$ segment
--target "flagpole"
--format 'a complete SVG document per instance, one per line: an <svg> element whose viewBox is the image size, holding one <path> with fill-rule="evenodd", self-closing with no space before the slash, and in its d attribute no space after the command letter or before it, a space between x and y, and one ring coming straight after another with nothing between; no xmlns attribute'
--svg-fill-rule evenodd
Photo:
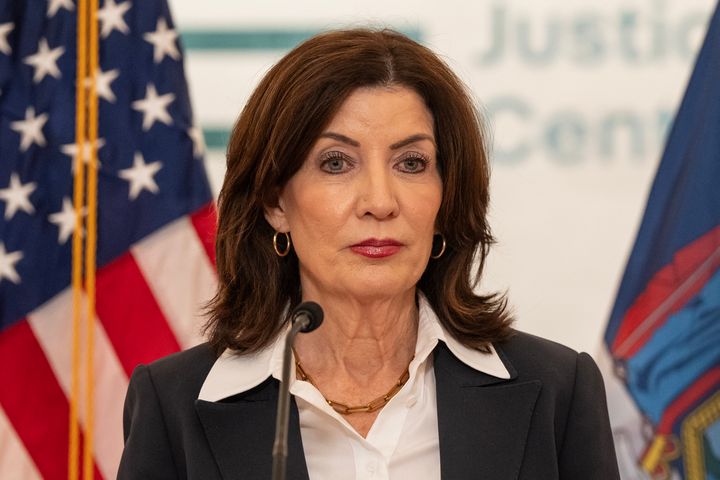
<svg viewBox="0 0 720 480"><path fill-rule="evenodd" d="M83 479L88 480L94 477L94 461L93 457L94 445L94 353L95 309L96 291L95 286L96 270L97 228L97 156L98 126L98 98L96 84L97 75L99 71L99 51L98 20L97 16L98 6L98 0L90 0L89 9L89 57L88 126L89 159L87 175L87 232L85 250L85 288L87 295L86 339L86 370L85 374L86 398L85 402L86 410L85 435L83 458Z"/></svg>
<svg viewBox="0 0 720 480"><path fill-rule="evenodd" d="M68 464L68 480L79 480L79 445L80 441L79 420L80 382L80 343L82 284L82 246L84 191L85 187L84 176L84 157L86 114L86 91L84 81L87 76L86 50L87 42L87 0L77 0L77 41L76 76L75 142L77 146L74 160L75 170L73 192L73 198L75 217L75 225L72 241L72 344L71 351L72 359L69 431Z"/></svg>

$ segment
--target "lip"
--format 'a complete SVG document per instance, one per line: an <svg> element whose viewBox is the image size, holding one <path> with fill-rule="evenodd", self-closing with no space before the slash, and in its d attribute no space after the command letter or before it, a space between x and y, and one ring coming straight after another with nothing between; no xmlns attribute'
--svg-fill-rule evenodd
<svg viewBox="0 0 720 480"><path fill-rule="evenodd" d="M402 243L394 239L389 238L385 239L381 239L369 238L351 246L350 248L353 252L369 258L383 258L393 255L399 251L403 245Z"/></svg>

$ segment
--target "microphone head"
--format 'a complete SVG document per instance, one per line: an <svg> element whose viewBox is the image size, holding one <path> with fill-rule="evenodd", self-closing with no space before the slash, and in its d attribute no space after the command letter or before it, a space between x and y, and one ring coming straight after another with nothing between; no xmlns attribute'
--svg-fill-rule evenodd
<svg viewBox="0 0 720 480"><path fill-rule="evenodd" d="M319 304L311 301L306 301L297 306L293 312L292 317L292 323L296 322L301 317L305 317L307 320L307 325L299 331L303 333L307 333L317 329L322 324L324 315L323 311Z"/></svg>

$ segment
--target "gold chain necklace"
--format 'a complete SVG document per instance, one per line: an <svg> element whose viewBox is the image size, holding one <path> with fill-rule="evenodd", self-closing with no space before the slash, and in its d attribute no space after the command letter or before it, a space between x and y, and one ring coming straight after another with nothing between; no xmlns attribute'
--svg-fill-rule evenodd
<svg viewBox="0 0 720 480"><path fill-rule="evenodd" d="M409 378L409 371L407 368L398 380L387 393L363 405L351 406L325 398L325 401L338 413L344 415L349 415L355 413L371 413L385 406L402 388ZM307 381L317 389L318 387L311 378L304 370L299 361L297 354L295 352L297 374L298 373L302 381Z"/></svg>

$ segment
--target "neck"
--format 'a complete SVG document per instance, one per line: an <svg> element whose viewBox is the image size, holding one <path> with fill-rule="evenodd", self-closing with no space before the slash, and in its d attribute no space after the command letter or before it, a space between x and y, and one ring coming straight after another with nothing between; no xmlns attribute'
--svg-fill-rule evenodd
<svg viewBox="0 0 720 480"><path fill-rule="evenodd" d="M324 323L317 331L297 337L296 350L305 368L315 376L324 376L329 373L351 377L359 384L370 382L379 375L404 371L413 357L417 334L417 307L415 301L415 289L394 297L361 302L356 299L332 297L324 298L316 293L309 298L321 304L324 311Z"/></svg>

